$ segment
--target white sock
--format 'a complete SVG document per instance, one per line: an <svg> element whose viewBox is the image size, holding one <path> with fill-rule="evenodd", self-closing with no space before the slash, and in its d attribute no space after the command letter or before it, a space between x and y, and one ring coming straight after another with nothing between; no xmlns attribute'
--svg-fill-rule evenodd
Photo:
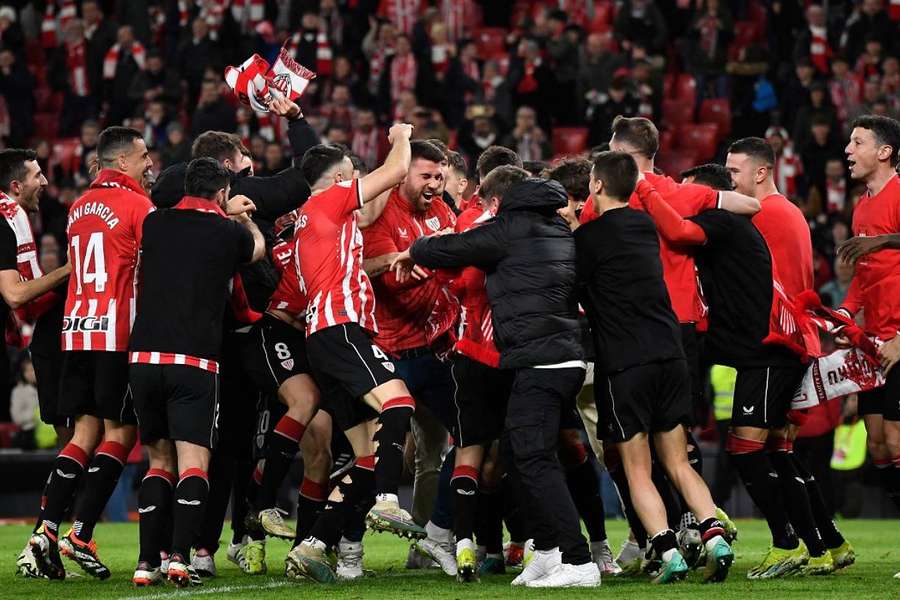
<svg viewBox="0 0 900 600"><path fill-rule="evenodd" d="M431 521L428 521L425 526L426 533L428 538L441 543L448 543L453 541L453 534L452 530L439 527Z"/></svg>
<svg viewBox="0 0 900 600"><path fill-rule="evenodd" d="M456 549L458 555L462 550L467 549L475 550L475 545L472 539L464 538L466 539L458 540L456 544Z"/></svg>
<svg viewBox="0 0 900 600"><path fill-rule="evenodd" d="M399 504L399 499L397 494L387 493L376 494L376 502L389 502Z"/></svg>

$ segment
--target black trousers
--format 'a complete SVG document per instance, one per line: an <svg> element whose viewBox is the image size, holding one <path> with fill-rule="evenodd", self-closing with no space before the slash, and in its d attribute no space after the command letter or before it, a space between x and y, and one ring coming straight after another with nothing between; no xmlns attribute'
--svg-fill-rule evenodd
<svg viewBox="0 0 900 600"><path fill-rule="evenodd" d="M564 472L558 460L557 451L561 410L574 410L576 397L582 386L585 370L580 368L548 369L523 368L516 371L508 407L502 443L508 469L514 471L514 476L521 489L528 519L528 526L537 550L548 550L559 546L563 562L579 565L591 561L587 543L581 532L579 516L567 486Z"/></svg>

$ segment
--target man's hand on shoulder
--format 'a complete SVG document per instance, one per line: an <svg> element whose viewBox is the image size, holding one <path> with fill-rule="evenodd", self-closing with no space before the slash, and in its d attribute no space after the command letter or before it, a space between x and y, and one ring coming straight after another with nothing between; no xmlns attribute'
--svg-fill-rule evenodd
<svg viewBox="0 0 900 600"><path fill-rule="evenodd" d="M251 213L256 210L255 204L247 196L241 195L236 195L229 199L226 204L226 213L231 216L242 214Z"/></svg>

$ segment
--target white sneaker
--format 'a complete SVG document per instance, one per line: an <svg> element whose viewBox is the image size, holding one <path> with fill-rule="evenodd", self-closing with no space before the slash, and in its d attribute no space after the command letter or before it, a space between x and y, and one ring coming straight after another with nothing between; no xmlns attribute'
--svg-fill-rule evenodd
<svg viewBox="0 0 900 600"><path fill-rule="evenodd" d="M414 551L427 557L431 561L438 564L446 575L455 577L457 575L456 546L453 542L441 542L427 537L426 539L417 541L413 544Z"/></svg>
<svg viewBox="0 0 900 600"><path fill-rule="evenodd" d="M209 554L205 549L201 549L194 554L191 561L191 565L200 577L215 577L217 574L216 566L214 556Z"/></svg>
<svg viewBox="0 0 900 600"><path fill-rule="evenodd" d="M557 548L545 551L534 551L532 556L521 573L510 583L514 586L522 586L548 575L557 565L561 564L561 551Z"/></svg>
<svg viewBox="0 0 900 600"><path fill-rule="evenodd" d="M596 542L592 542L590 546L592 558L603 576L612 575L612 576L619 575L622 571L621 567L617 564L614 558L610 547L607 540L604 540Z"/></svg>
<svg viewBox="0 0 900 600"><path fill-rule="evenodd" d="M29 540L25 547L16 560L16 569L18 575L28 578L42 578L44 577L40 569L33 551Z"/></svg>
<svg viewBox="0 0 900 600"><path fill-rule="evenodd" d="M587 587L595 587L601 585L601 575L599 569L595 563L589 562L581 565L575 565L564 563L556 565L550 573L539 579L526 583L527 587L544 588Z"/></svg>
<svg viewBox="0 0 900 600"><path fill-rule="evenodd" d="M338 548L336 572L337 577L342 580L352 580L364 577L363 566L363 544L360 542L352 542L342 538L339 543Z"/></svg>

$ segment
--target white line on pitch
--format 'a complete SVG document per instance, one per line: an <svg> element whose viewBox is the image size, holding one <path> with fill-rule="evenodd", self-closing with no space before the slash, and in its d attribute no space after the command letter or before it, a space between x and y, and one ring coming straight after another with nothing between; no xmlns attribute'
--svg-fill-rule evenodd
<svg viewBox="0 0 900 600"><path fill-rule="evenodd" d="M272 581L265 584L241 585L231 585L215 587L206 587L194 590L182 590L165 592L146 595L139 595L120 597L119 600L151 600L169 598L177 598L201 595L218 594L222 594L253 590L271 589L295 585L291 582L285 581Z"/></svg>

